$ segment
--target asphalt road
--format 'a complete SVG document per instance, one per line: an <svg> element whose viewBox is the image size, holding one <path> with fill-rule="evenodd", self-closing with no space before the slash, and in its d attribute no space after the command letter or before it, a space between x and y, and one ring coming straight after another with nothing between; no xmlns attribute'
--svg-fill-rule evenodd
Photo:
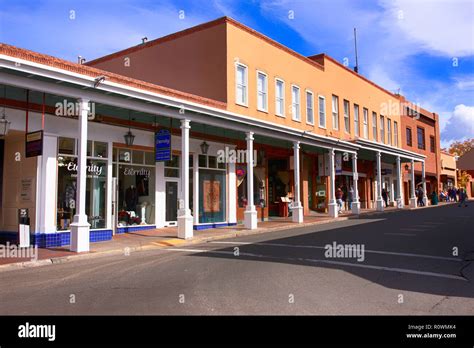
<svg viewBox="0 0 474 348"><path fill-rule="evenodd" d="M467 207L448 206L410 211L393 212L317 226L243 237L178 248L172 248L74 261L67 263L0 273L0 314L255 314L474 314L474 202ZM364 246L363 261L346 254L341 257L327 257L324 246L332 243Z"/></svg>

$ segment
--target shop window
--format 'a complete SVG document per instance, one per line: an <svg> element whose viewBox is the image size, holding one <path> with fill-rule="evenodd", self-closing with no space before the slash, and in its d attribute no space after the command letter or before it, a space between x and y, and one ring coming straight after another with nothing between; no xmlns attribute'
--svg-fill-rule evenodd
<svg viewBox="0 0 474 348"><path fill-rule="evenodd" d="M205 155L199 155L199 167L205 167L203 168L207 167L207 156Z"/></svg>
<svg viewBox="0 0 474 348"><path fill-rule="evenodd" d="M167 177L179 177L179 162L180 156L178 155L172 155L171 159L170 160L165 162L164 167L165 165L164 176Z"/></svg>
<svg viewBox="0 0 474 348"><path fill-rule="evenodd" d="M155 156L154 152L150 152L146 151L144 153L145 160L145 164L148 165L155 165Z"/></svg>
<svg viewBox="0 0 474 348"><path fill-rule="evenodd" d="M208 167L211 168L217 168L217 161L216 156L208 156Z"/></svg>
<svg viewBox="0 0 474 348"><path fill-rule="evenodd" d="M226 219L226 175L225 171L221 171L205 169L201 169L199 172L199 196L200 201L199 210L199 223L209 223L224 222Z"/></svg>
<svg viewBox="0 0 474 348"><path fill-rule="evenodd" d="M118 161L121 162L130 163L132 162L131 151L132 150L126 149L119 149L118 155L119 155Z"/></svg>
<svg viewBox="0 0 474 348"><path fill-rule="evenodd" d="M58 140L58 152L59 154L70 155L74 155L76 154L75 149L75 139L71 138L59 137Z"/></svg>
<svg viewBox="0 0 474 348"><path fill-rule="evenodd" d="M86 151L87 156L92 156L92 142L93 141L89 140L87 142L87 151L86 149L87 153Z"/></svg>
<svg viewBox="0 0 474 348"><path fill-rule="evenodd" d="M144 162L144 153L143 151L133 150L132 153L132 162L138 164L143 164Z"/></svg>
<svg viewBox="0 0 474 348"><path fill-rule="evenodd" d="M94 147L94 157L107 158L108 156L108 144L104 142L101 142L95 141L93 145Z"/></svg>

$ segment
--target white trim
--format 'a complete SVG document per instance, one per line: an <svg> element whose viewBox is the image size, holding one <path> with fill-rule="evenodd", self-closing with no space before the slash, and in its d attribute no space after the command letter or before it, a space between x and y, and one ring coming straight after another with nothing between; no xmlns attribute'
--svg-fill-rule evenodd
<svg viewBox="0 0 474 348"><path fill-rule="evenodd" d="M235 62L234 76L235 88L235 94L234 99L235 97L235 104L246 107L248 107L248 92L249 88L248 69L249 71L248 66L240 62ZM245 78L244 84L245 82L245 99L244 103L242 103L238 100L237 95L238 87L237 74L237 70L239 66L244 67L245 69L244 80Z"/></svg>
<svg viewBox="0 0 474 348"><path fill-rule="evenodd" d="M326 104L326 100L325 96L321 95L318 94L318 127L323 129L327 129L327 115L326 108L327 110ZM321 98L323 100L324 110L324 126L321 126L320 119L320 113L321 111L319 102Z"/></svg>
<svg viewBox="0 0 474 348"><path fill-rule="evenodd" d="M306 123L310 125L314 125L314 93L309 89L305 89L306 105L305 110L306 108ZM312 113L312 117L313 121L311 122L308 121L308 94L312 95L311 96L312 108L311 107Z"/></svg>
<svg viewBox="0 0 474 348"><path fill-rule="evenodd" d="M346 134L350 134L351 123L350 116L350 101L346 99L343 99L343 105L344 131ZM347 131L346 126L346 113L345 106L347 105L347 116L349 129ZM347 104L346 103L347 101Z"/></svg>
<svg viewBox="0 0 474 348"><path fill-rule="evenodd" d="M360 108L359 104L353 103L353 118L354 132L354 136L356 137L360 137L360 123L361 125L360 118ZM356 122L356 114L357 116L357 125ZM357 114L356 111L356 106L357 108Z"/></svg>
<svg viewBox="0 0 474 348"><path fill-rule="evenodd" d="M159 113L166 117L183 118L176 110L171 110L165 106L177 109L181 107L195 114L187 115L190 119L219 127L225 126L226 121L241 123L235 128L245 132L258 126L257 134L269 136L279 136L275 132L281 132L292 137L288 140L298 140L305 144L322 148L355 153L358 147L355 143L317 134L303 134L298 130L291 127L244 116L240 114L190 101L161 94L117 83L106 81L99 85L95 90L131 97L127 100L109 95L101 94L85 89L92 88L94 79L88 76L72 73L66 70L57 69L4 55L0 55L0 59L6 60L10 64L0 63L0 67L24 72L53 79L57 79L79 85L75 88L37 80L1 72L0 77L8 84L75 98L86 97L97 102L124 108L129 108L139 111L150 113ZM82 80L71 78L72 75L82 76ZM32 66L39 66L43 71L36 71ZM310 142L306 142L301 139L302 134ZM313 144L310 140L322 143ZM61 71L61 76L55 72L55 71ZM138 101L130 100L135 97ZM79 90L80 86L86 87ZM21 64L15 66L15 62Z"/></svg>
<svg viewBox="0 0 474 348"><path fill-rule="evenodd" d="M332 94L331 97L331 117L332 129L337 130L339 130L339 125L340 122L339 117L340 113L339 112L339 97L336 95ZM334 118L334 106L335 105L336 105L336 123L335 125ZM337 103L335 104L334 104L334 98L336 98ZM334 126L337 125L337 127Z"/></svg>
<svg viewBox="0 0 474 348"><path fill-rule="evenodd" d="M268 75L264 72L260 70L256 69L256 87L257 107L257 111L268 113ZM265 104L263 109L259 107L259 100L258 102L259 94L260 92L258 88L259 76L260 74L264 76L265 78L265 87L263 92L265 97L264 104Z"/></svg>
<svg viewBox="0 0 474 348"><path fill-rule="evenodd" d="M285 82L283 79L275 77L275 115L279 116L284 118L286 113L285 110ZM278 110L277 105L277 92L276 94L277 88L277 82L281 82L282 84L282 95L281 100L282 98L282 108L283 112L284 113L280 114L276 111Z"/></svg>
<svg viewBox="0 0 474 348"><path fill-rule="evenodd" d="M298 85L294 84L291 84L291 110L292 120L294 121L301 122L301 89ZM298 89L298 96L297 94L298 100L298 118L295 118L294 112L293 111L293 107L295 104L293 98L293 89L296 88Z"/></svg>

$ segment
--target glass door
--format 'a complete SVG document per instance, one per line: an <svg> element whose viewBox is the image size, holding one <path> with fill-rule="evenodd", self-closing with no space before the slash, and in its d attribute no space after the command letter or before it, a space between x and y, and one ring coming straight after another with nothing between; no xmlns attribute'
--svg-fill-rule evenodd
<svg viewBox="0 0 474 348"><path fill-rule="evenodd" d="M166 203L166 213L165 211L166 219L166 226L177 226L178 206L178 199L179 185L178 181L165 181Z"/></svg>

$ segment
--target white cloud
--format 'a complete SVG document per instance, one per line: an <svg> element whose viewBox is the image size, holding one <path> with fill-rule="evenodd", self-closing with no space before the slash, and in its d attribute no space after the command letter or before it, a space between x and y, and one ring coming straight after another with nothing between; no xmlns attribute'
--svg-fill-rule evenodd
<svg viewBox="0 0 474 348"><path fill-rule="evenodd" d="M442 132L443 142L449 142L455 140L462 140L467 139L474 138L474 106L467 106L463 104L458 104L454 109L451 115L447 121L445 126Z"/></svg>

